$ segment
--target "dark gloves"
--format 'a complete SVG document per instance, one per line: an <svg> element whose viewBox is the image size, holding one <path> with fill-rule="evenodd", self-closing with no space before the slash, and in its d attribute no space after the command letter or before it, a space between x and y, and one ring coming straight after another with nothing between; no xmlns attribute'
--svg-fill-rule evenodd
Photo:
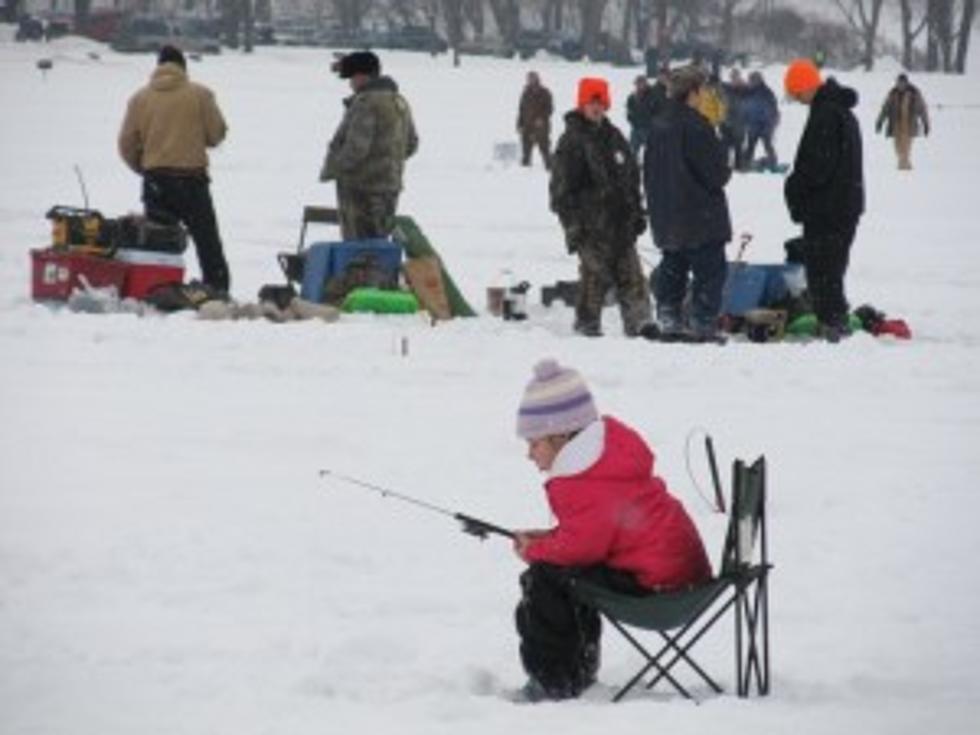
<svg viewBox="0 0 980 735"><path fill-rule="evenodd" d="M925 136L928 137L930 133L930 128L928 124L925 124L924 127L923 131Z"/></svg>
<svg viewBox="0 0 980 735"><path fill-rule="evenodd" d="M875 128L875 132L880 135L883 126L883 122L880 120L876 123Z"/></svg>
<svg viewBox="0 0 980 735"><path fill-rule="evenodd" d="M585 229L582 225L576 224L565 226L565 238L567 251L571 254L577 253L585 246L587 239L587 234Z"/></svg>

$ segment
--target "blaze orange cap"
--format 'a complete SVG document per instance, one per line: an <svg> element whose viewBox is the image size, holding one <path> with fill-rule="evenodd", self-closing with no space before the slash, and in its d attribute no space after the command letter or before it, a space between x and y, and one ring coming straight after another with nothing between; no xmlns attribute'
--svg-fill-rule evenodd
<svg viewBox="0 0 980 735"><path fill-rule="evenodd" d="M611 104L608 83L605 79L599 78L588 77L580 79L578 87L577 104L577 108L581 110L590 102L594 100L599 100L605 110L610 110Z"/></svg>
<svg viewBox="0 0 980 735"><path fill-rule="evenodd" d="M791 62L787 68L784 79L784 86L787 94L794 97L806 92L815 90L821 86L822 81L819 69L810 59L800 58Z"/></svg>

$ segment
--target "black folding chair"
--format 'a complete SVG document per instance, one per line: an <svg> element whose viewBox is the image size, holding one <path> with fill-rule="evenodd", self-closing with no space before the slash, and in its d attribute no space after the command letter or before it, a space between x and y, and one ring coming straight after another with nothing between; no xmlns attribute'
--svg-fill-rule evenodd
<svg viewBox="0 0 980 735"><path fill-rule="evenodd" d="M735 628L736 691L739 697L749 696L753 681L758 695L765 696L770 691L768 609L768 575L771 568L768 558L766 530L766 469L764 456L760 456L750 467L740 460L734 462L731 506L718 575L706 583L681 590L640 596L618 593L585 580L574 581L573 591L581 601L595 608L644 658L645 664L612 698L619 701L649 674L653 677L644 684L648 690L664 679L686 698L695 698L673 675L674 667L683 660L715 693L722 693L722 688L691 656L690 651L721 618L733 609ZM628 628L657 632L663 645L652 654ZM752 560L757 546L759 559Z"/></svg>

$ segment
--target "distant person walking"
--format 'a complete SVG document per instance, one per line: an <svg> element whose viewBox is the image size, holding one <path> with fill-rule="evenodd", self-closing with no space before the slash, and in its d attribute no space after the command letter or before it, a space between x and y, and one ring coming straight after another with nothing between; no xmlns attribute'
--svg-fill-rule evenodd
<svg viewBox="0 0 980 735"><path fill-rule="evenodd" d="M706 341L718 339L718 319L727 269L725 246L732 234L727 198L724 189L731 177L724 148L708 120L698 111L701 92L706 82L705 74L695 66L673 70L670 82L670 99L665 113L653 122L644 160L644 181L654 243L662 251L662 258L654 273L653 288L660 331L666 336ZM683 310L689 279L693 274L691 313L686 315Z"/></svg>
<svg viewBox="0 0 980 735"><path fill-rule="evenodd" d="M627 336L638 336L651 319L650 303L636 246L636 239L646 228L641 202L638 166L625 138L606 116L610 106L608 83L602 78L584 78L579 81L576 108L565 115L566 128L557 144L550 180L551 210L557 214L564 230L567 250L579 256L580 282L575 313L574 331L585 336L601 336L601 314L607 291L613 287L620 307L624 331Z"/></svg>
<svg viewBox="0 0 980 735"><path fill-rule="evenodd" d="M844 281L857 225L865 207L862 141L859 123L852 111L858 100L856 91L840 85L832 77L822 82L819 70L811 60L797 59L788 66L784 81L786 94L811 108L800 140L792 172L786 180L784 190L786 203L792 220L803 225L804 261L808 289L819 324L819 334L832 343L849 334L848 305L845 294Z"/></svg>
<svg viewBox="0 0 980 735"><path fill-rule="evenodd" d="M626 105L627 119L630 125L630 147L634 154L638 156L646 141L652 119L662 111L666 102L666 92L663 85L651 86L646 76L641 75L636 78L634 84L634 91L628 96Z"/></svg>
<svg viewBox="0 0 980 735"><path fill-rule="evenodd" d="M763 170L773 170L779 161L773 144L773 138L780 119L777 99L771 88L767 85L761 73L753 70L748 77L748 87L742 99L742 117L744 121L747 139L743 162L746 168L757 168L754 159L756 145L761 141L766 155L757 166Z"/></svg>
<svg viewBox="0 0 980 735"><path fill-rule="evenodd" d="M409 104L400 93L394 80L381 74L380 60L373 52L358 51L339 58L333 68L341 78L349 80L353 94L344 100L346 111L330 143L319 178L323 182L335 180L342 238L349 240L387 236L393 229L398 200L403 187L404 162L415 153L419 143Z"/></svg>
<svg viewBox="0 0 980 735"><path fill-rule="evenodd" d="M537 145L546 170L551 168L551 119L553 112L553 101L551 92L543 85L537 72L531 70L526 77L526 83L519 101L517 124L517 130L521 137L522 151L521 165L530 167L533 148Z"/></svg>
<svg viewBox="0 0 980 735"><path fill-rule="evenodd" d="M118 138L118 148L121 156L129 167L143 178L142 196L147 217L167 224L181 222L187 227L194 243L204 283L217 291L228 293L230 286L230 273L224 254L210 190L207 149L219 145L226 136L227 126L211 90L188 79L185 56L177 47L166 45L159 51L157 66L147 85L130 98Z"/></svg>
<svg viewBox="0 0 980 735"><path fill-rule="evenodd" d="M919 135L929 136L930 124L927 107L923 96L918 88L909 82L907 75L903 73L898 75L895 86L889 91L876 122L876 132L880 133L884 126L886 136L893 138L900 170L912 170L910 155L913 139Z"/></svg>

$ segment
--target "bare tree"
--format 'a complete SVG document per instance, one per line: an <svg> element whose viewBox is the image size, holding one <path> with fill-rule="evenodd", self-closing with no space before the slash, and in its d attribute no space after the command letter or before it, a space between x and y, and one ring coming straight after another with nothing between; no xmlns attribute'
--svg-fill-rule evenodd
<svg viewBox="0 0 980 735"><path fill-rule="evenodd" d="M582 45L586 56L593 58L597 57L603 15L608 0L579 0L579 11L582 23Z"/></svg>
<svg viewBox="0 0 980 735"><path fill-rule="evenodd" d="M464 20L463 9L463 0L442 0L442 9L446 23L448 42L453 53L453 63L457 68L460 64L460 56L459 49L460 45L464 39L463 34L463 24Z"/></svg>
<svg viewBox="0 0 980 735"><path fill-rule="evenodd" d="M925 12L917 23L915 22L912 4L911 0L899 0L901 15L902 39L902 66L910 71L913 66L913 53L915 40L926 26L928 16Z"/></svg>
<svg viewBox="0 0 980 735"><path fill-rule="evenodd" d="M957 73L961 74L965 73L970 37L975 15L976 7L975 0L963 0L963 5L961 11L960 23L957 37L956 50L954 64L954 69Z"/></svg>
<svg viewBox="0 0 980 735"><path fill-rule="evenodd" d="M518 0L489 0L490 8L502 39L509 44L513 44L520 30L520 10Z"/></svg>
<svg viewBox="0 0 980 735"><path fill-rule="evenodd" d="M867 71L873 70L875 56L875 48L883 0L860 0L834 0L851 26L860 34L864 45L864 66Z"/></svg>
<svg viewBox="0 0 980 735"><path fill-rule="evenodd" d="M722 49L729 53L733 51L734 47L734 41L735 11L744 0L722 0L721 7L722 18L720 36L720 45Z"/></svg>

